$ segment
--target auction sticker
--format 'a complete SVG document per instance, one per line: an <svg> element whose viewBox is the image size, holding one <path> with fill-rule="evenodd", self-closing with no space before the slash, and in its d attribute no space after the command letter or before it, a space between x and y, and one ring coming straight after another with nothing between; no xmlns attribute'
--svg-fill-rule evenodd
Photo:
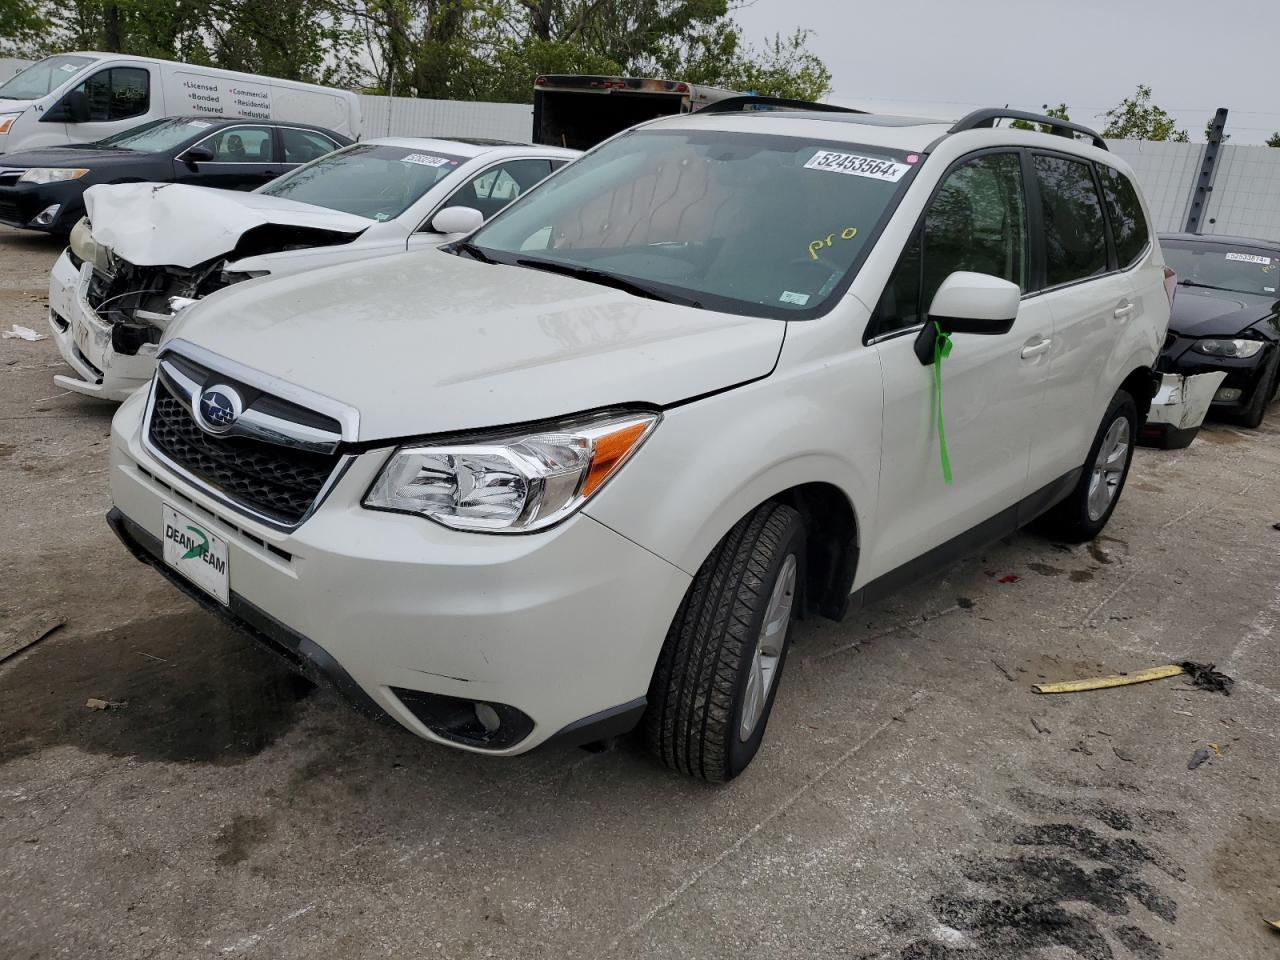
<svg viewBox="0 0 1280 960"><path fill-rule="evenodd" d="M225 605L229 603L228 551L226 542L215 536L202 525L165 504L163 508L163 554L165 562L199 587Z"/></svg>
<svg viewBox="0 0 1280 960"><path fill-rule="evenodd" d="M400 158L401 162L418 164L433 167L440 167L446 165L450 162L447 158L432 155L417 153L413 153Z"/></svg>
<svg viewBox="0 0 1280 960"><path fill-rule="evenodd" d="M911 168L908 164L900 163L890 160L862 156L855 154L831 151L819 151L804 165L806 169L811 169L857 176L891 182L898 182Z"/></svg>
<svg viewBox="0 0 1280 960"><path fill-rule="evenodd" d="M1269 265L1273 260L1269 257L1257 255L1233 252L1229 252L1225 254L1225 259L1229 261L1245 262L1263 265Z"/></svg>

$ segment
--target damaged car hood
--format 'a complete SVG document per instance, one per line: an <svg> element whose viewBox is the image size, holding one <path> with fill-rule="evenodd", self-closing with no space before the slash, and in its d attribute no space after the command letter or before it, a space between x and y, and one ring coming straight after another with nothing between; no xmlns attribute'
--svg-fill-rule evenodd
<svg viewBox="0 0 1280 960"><path fill-rule="evenodd" d="M270 224L358 236L376 222L364 217L267 195L178 184L133 183L91 186L83 196L95 241L133 265L191 267L234 250L241 237L252 229Z"/></svg>
<svg viewBox="0 0 1280 960"><path fill-rule="evenodd" d="M180 339L274 377L333 398L360 411L360 441L389 439L547 419L607 406L639 402L666 405L769 375L782 347L786 323L772 319L743 317L645 299L603 286L544 271L487 264L431 249L341 266L325 272L284 276L233 287L182 312L165 342L181 350Z"/></svg>
<svg viewBox="0 0 1280 960"><path fill-rule="evenodd" d="M1209 290L1192 287L1180 287L1173 303L1169 326L1170 331L1185 337L1235 336L1254 326L1263 332L1276 336L1276 297L1245 293Z"/></svg>

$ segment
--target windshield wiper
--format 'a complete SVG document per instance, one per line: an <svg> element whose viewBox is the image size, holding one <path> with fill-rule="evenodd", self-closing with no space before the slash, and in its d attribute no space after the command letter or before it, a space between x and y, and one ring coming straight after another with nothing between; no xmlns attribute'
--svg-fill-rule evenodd
<svg viewBox="0 0 1280 960"><path fill-rule="evenodd" d="M497 262L483 251L479 246L468 240L461 240L451 244L452 248L458 251L466 253L474 259L487 264L493 264Z"/></svg>
<svg viewBox="0 0 1280 960"><path fill-rule="evenodd" d="M1243 292L1220 286L1200 282L1192 280L1179 280L1177 285L1184 286L1217 290L1227 292Z"/></svg>
<svg viewBox="0 0 1280 960"><path fill-rule="evenodd" d="M515 265L557 273L620 290L633 295L668 303L675 303L701 309L702 305L699 301L690 298L674 296L638 281L593 268L568 263L532 258L519 258L514 261Z"/></svg>

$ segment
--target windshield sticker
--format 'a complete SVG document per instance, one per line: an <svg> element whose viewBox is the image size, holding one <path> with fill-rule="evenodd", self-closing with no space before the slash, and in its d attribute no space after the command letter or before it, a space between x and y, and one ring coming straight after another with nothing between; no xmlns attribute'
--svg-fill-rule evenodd
<svg viewBox="0 0 1280 960"><path fill-rule="evenodd" d="M830 151L819 151L804 165L806 169L813 169L857 176L891 182L898 182L910 169L909 165L889 160L867 157L854 154Z"/></svg>
<svg viewBox="0 0 1280 960"><path fill-rule="evenodd" d="M1245 262L1263 265L1268 265L1272 262L1271 258L1257 255L1233 252L1225 253L1225 259L1229 261Z"/></svg>
<svg viewBox="0 0 1280 960"><path fill-rule="evenodd" d="M810 299L810 295L788 291L784 291L780 297L780 302L794 304L801 306L806 305Z"/></svg>
<svg viewBox="0 0 1280 960"><path fill-rule="evenodd" d="M79 69L79 65L71 63L60 65L59 69L63 72L74 72Z"/></svg>
<svg viewBox="0 0 1280 960"><path fill-rule="evenodd" d="M400 158L401 162L410 163L433 167L440 167L451 163L447 158L432 155L417 153L413 153Z"/></svg>
<svg viewBox="0 0 1280 960"><path fill-rule="evenodd" d="M835 240L837 235L833 233L822 239L818 239L809 243L808 250L811 257L815 261L819 260L818 252L825 248L833 246ZM856 227L847 227L839 235L840 240L850 240L855 238L858 232Z"/></svg>
<svg viewBox="0 0 1280 960"><path fill-rule="evenodd" d="M191 120L187 122L187 126L199 129L207 128L207 127L212 126L212 121L198 120Z"/></svg>

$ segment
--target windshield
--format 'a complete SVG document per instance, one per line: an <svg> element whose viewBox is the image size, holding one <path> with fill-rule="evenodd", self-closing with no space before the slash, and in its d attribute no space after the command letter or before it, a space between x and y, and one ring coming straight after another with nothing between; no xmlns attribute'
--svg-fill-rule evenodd
<svg viewBox="0 0 1280 960"><path fill-rule="evenodd" d="M435 185L465 163L467 158L431 150L373 144L355 144L329 154L280 177L261 188L258 192L383 221L397 217Z"/></svg>
<svg viewBox="0 0 1280 960"><path fill-rule="evenodd" d="M94 58L74 55L60 55L46 58L26 68L0 86L0 99L30 100L41 98L61 85L88 63L94 62Z"/></svg>
<svg viewBox="0 0 1280 960"><path fill-rule="evenodd" d="M472 237L470 248L496 261L567 272L598 271L673 299L740 314L783 318L815 314L845 288L894 200L904 188L919 157L882 148L786 137L701 130L658 129L637 131L613 140L573 163L503 212Z"/></svg>
<svg viewBox="0 0 1280 960"><path fill-rule="evenodd" d="M1187 283L1221 289L1228 291L1268 296L1275 295L1280 284L1280 252L1259 248L1222 243L1197 243L1193 241L1167 240L1161 243L1167 264L1175 270L1179 283Z"/></svg>
<svg viewBox="0 0 1280 960"><path fill-rule="evenodd" d="M172 148L207 131L214 125L212 121L196 118L169 118L150 122L109 136L97 142L98 146L119 148L147 152L161 152Z"/></svg>

